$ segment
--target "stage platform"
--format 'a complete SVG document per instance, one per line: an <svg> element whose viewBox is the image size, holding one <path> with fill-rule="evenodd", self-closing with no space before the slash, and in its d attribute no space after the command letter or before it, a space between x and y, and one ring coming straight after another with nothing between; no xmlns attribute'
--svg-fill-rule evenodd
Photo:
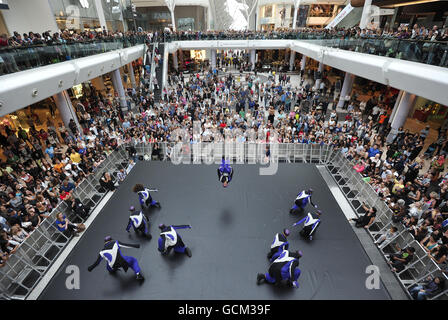
<svg viewBox="0 0 448 320"><path fill-rule="evenodd" d="M42 293L38 299L163 299L174 300L207 299L267 299L359 299L364 300L391 299L382 282L380 289L366 290L366 268L371 262L337 203L314 164L279 164L278 173L271 176L259 176L260 165L233 165L235 171L233 179L228 188L223 188L218 179L216 170L219 165L174 165L169 162L139 162L102 210ZM289 241L291 250L302 250L304 255L300 260L301 275L299 279L300 289L264 284L257 286L256 281L257 273L265 273L270 265L266 257L275 233L286 227L293 231ZM124 248L123 253L137 258L147 281L140 285L131 269L111 276L106 270L104 261L90 273L86 268L95 261L107 234L122 242L142 244L140 249ZM138 198L131 190L135 182L160 189L152 196L163 205L161 209L151 209L149 214L153 239L149 241L136 236L132 229L129 234L125 231L128 221L128 210L131 205L138 207ZM290 215L289 210L298 192L309 187L314 189L313 200L323 212L322 223L311 243L301 239L298 233L301 227L290 227L302 217ZM192 251L192 258L172 253L168 256L163 256L157 250L158 224L192 224L192 229L178 230L185 243ZM67 276L65 271L68 264L80 267L80 290L67 290L65 284Z"/></svg>

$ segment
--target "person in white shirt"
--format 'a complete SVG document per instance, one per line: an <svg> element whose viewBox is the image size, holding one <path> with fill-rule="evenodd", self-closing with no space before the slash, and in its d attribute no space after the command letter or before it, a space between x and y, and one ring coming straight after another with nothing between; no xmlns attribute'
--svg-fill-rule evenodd
<svg viewBox="0 0 448 320"><path fill-rule="evenodd" d="M391 239L395 236L397 231L398 231L397 227L393 226L390 229L380 235L380 236L374 243L380 246L380 248L382 248L389 243Z"/></svg>
<svg viewBox="0 0 448 320"><path fill-rule="evenodd" d="M377 118L381 110L382 109L378 106L380 105L376 105L372 110L372 120L375 121L376 121Z"/></svg>

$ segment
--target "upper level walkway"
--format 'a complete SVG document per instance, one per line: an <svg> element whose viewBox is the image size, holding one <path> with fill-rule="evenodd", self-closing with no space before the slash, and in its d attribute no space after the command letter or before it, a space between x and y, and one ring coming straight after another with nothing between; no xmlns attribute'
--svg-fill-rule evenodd
<svg viewBox="0 0 448 320"><path fill-rule="evenodd" d="M401 39L390 36L368 36L364 37L354 36L348 36L341 32L314 32L286 31L284 32L245 32L231 33L218 32L181 34L165 35L165 42L188 41L213 40L308 40L315 44L346 50L411 61L432 65L444 67L448 67L448 41L431 41L412 39Z"/></svg>
<svg viewBox="0 0 448 320"><path fill-rule="evenodd" d="M144 56L146 49L146 44L140 44L126 48L123 48L57 63L52 64L0 76L0 116L8 114L40 101L79 84L111 72L139 58Z"/></svg>
<svg viewBox="0 0 448 320"><path fill-rule="evenodd" d="M448 87L447 50L447 42L424 42L393 39L350 39L327 35L296 33L289 33L269 33L269 40L265 33L248 34L244 33L213 33L190 35L165 35L166 42L163 59L163 86L166 86L169 55L177 50L203 49L290 49L331 67L426 98L448 106L448 95L445 91ZM0 116L10 113L49 97L73 86L110 72L144 55L146 46L144 45L145 37L135 37L131 39L124 38L107 41L99 41L46 46L9 48L0 50L0 70L4 71L0 78Z"/></svg>
<svg viewBox="0 0 448 320"><path fill-rule="evenodd" d="M245 40L192 40L172 41L166 44L164 62L168 60L168 54L180 50L215 49L219 50L236 49L242 50L247 49L290 49L334 68L417 95L448 106L448 95L445 91L448 87L448 68L379 55L364 53L360 50L347 50L329 46L327 42L335 44L337 40L300 40L278 39L269 40L263 39ZM345 47L346 43L340 41L340 46ZM162 83L166 84L166 75Z"/></svg>
<svg viewBox="0 0 448 320"><path fill-rule="evenodd" d="M145 43L146 36L128 36L113 38L107 38L83 41L76 41L54 44L39 44L0 48L0 76L13 73L62 62L90 56L121 49L128 48Z"/></svg>

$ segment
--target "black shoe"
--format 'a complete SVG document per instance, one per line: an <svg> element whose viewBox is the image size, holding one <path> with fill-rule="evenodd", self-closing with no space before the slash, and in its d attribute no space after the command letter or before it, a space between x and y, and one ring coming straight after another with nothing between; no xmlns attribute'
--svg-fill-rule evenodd
<svg viewBox="0 0 448 320"><path fill-rule="evenodd" d="M140 273L136 275L136 279L140 281L144 281L145 279L141 273Z"/></svg>
<svg viewBox="0 0 448 320"><path fill-rule="evenodd" d="M257 285L260 285L263 281L264 283L265 277L265 275L260 273L258 274L257 275Z"/></svg>
<svg viewBox="0 0 448 320"><path fill-rule="evenodd" d="M294 210L291 208L289 211L290 214L292 214Z"/></svg>
<svg viewBox="0 0 448 320"><path fill-rule="evenodd" d="M159 202L158 201L156 204L157 208L159 208L160 210L161 206Z"/></svg>
<svg viewBox="0 0 448 320"><path fill-rule="evenodd" d="M185 250L185 252L187 255L187 256L191 258L192 257L192 253L190 249L190 248L187 247Z"/></svg>
<svg viewBox="0 0 448 320"><path fill-rule="evenodd" d="M152 239L152 235L150 234L146 234L147 239L150 240Z"/></svg>
<svg viewBox="0 0 448 320"><path fill-rule="evenodd" d="M117 274L120 269L111 269L113 270L108 270L109 272L109 274L113 275Z"/></svg>

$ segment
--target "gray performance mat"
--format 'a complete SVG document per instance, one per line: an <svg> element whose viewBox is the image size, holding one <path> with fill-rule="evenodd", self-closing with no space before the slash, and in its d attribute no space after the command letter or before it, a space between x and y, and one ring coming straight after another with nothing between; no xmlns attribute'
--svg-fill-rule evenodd
<svg viewBox="0 0 448 320"><path fill-rule="evenodd" d="M277 174L270 176L259 176L259 165L233 165L235 173L229 188L223 188L218 181L216 170L219 165L174 165L168 162L139 162L133 169L126 180L115 193L89 228L41 295L41 299L270 299L389 299L389 295L381 283L381 289L366 290L366 267L372 264L326 184L313 164L280 164ZM300 260L301 275L299 279L300 289L295 289L267 284L256 285L256 273L265 273L269 265L266 255L276 232L280 232L285 227L291 228L290 249L303 251L304 256ZM86 268L94 262L107 234L122 242L142 244L141 249L123 248L123 254L133 256L138 259L146 280L141 286L130 268L126 274L122 270L112 277L105 269L105 260L90 273ZM132 205L139 207L137 196L131 190L134 183L142 183L146 186L158 188L159 192L153 194L154 199L161 203L162 209L150 209L152 241L137 237L132 229L129 235L125 230L128 220L128 208ZM301 227L290 227L302 217L289 215L289 210L298 192L309 187L314 189L313 200L323 212L321 225L311 243L302 240L298 233ZM192 258L172 252L169 256L161 256L157 249L158 227L159 223L172 224L192 224L192 229L178 230L185 243L192 251ZM67 276L65 272L67 265L77 265L80 269L80 290L67 290L65 284Z"/></svg>

